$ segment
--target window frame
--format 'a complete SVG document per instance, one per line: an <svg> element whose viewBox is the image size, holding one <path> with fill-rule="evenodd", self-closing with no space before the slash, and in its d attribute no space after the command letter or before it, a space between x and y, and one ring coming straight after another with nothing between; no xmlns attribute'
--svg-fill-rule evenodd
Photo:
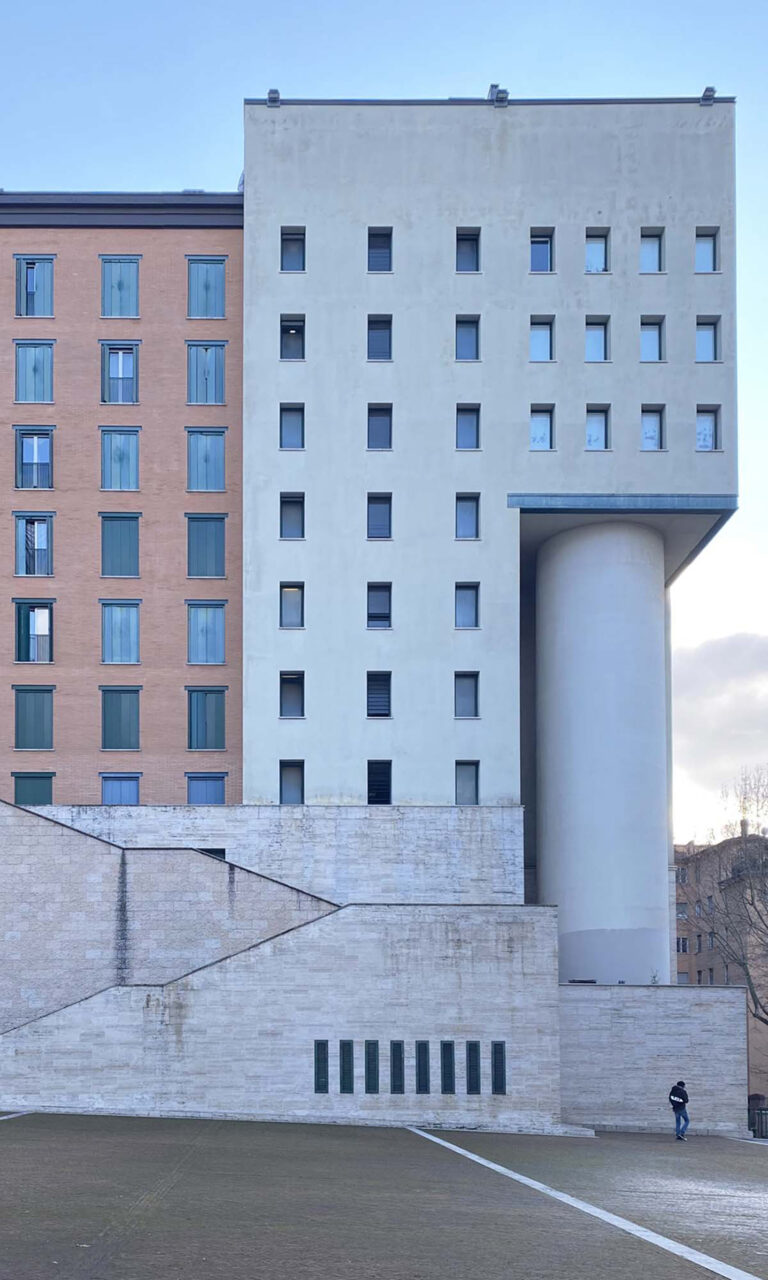
<svg viewBox="0 0 768 1280"><path fill-rule="evenodd" d="M192 493L217 492L226 492L227 487L226 468L226 449L227 427L187 427L185 430L187 449L187 468L186 491ZM222 482L221 486L211 486L201 487L192 485L192 441L201 437L217 437L221 439L221 468Z"/></svg>
<svg viewBox="0 0 768 1280"><path fill-rule="evenodd" d="M280 230L280 272L288 274L300 274L306 272L306 227L292 226L283 226ZM300 246L301 251L300 255L301 265L297 266L286 265L289 256L286 251L289 246Z"/></svg>
<svg viewBox="0 0 768 1280"><path fill-rule="evenodd" d="M227 636L226 609L227 601L218 599L210 600L195 600L189 599L185 601L187 616L187 665L194 666L221 666L226 664L226 644ZM221 657L208 660L193 657L193 628L192 623L194 610L215 610L221 614Z"/></svg>
<svg viewBox="0 0 768 1280"><path fill-rule="evenodd" d="M140 387L139 378L139 356L141 339L130 341L100 340L101 358L101 405L134 405L140 403L139 396ZM112 353L122 356L130 352L133 362L133 370L130 377L121 373L113 378L110 372ZM109 396L111 382L120 383L121 398L113 399ZM133 395L129 398L122 398L123 384L129 384ZM122 367L122 358L118 367Z"/></svg>
<svg viewBox="0 0 768 1280"><path fill-rule="evenodd" d="M55 741L54 736L54 695L57 685L45 684L34 685L30 684L13 684L12 688L14 693L14 751L50 751L54 750ZM43 694L50 695L40 704L43 708L42 725L42 730L39 735L44 741L22 744L20 740L21 703L18 694Z"/></svg>
<svg viewBox="0 0 768 1280"><path fill-rule="evenodd" d="M296 581L281 581L279 585L279 630L297 630L305 628L305 583ZM300 603L300 622L291 625L285 621L287 614L285 607L284 591L298 591Z"/></svg>
<svg viewBox="0 0 768 1280"><path fill-rule="evenodd" d="M366 537L368 541L387 541L392 539L393 512L392 507L392 493L368 492L366 511L367 515L366 524ZM376 526L372 522L372 513L377 510L386 511L387 515L386 525L387 533L378 533L370 531Z"/></svg>
<svg viewBox="0 0 768 1280"><path fill-rule="evenodd" d="M291 541L304 540L306 531L306 511L305 494L297 492L281 492L279 496L279 540L284 541ZM297 521L296 527L301 531L295 533L290 531L293 518Z"/></svg>
<svg viewBox="0 0 768 1280"><path fill-rule="evenodd" d="M54 452L53 445L55 426L23 425L14 425L15 488L21 492L32 491L36 492L54 489ZM45 463L34 462L25 465L35 467L48 467L49 481L47 485L34 484L25 486L22 482L24 477L24 465L23 457L24 443L25 439L47 439L48 445L49 461Z"/></svg>
<svg viewBox="0 0 768 1280"><path fill-rule="evenodd" d="M140 665L141 661L141 600L103 599L99 601L101 612L101 664L107 666ZM108 610L117 608L135 610L135 633L135 657L127 658L110 659L106 657L107 649L107 630L106 626Z"/></svg>
<svg viewBox="0 0 768 1280"><path fill-rule="evenodd" d="M716 227L697 227L695 232L694 247L694 274L710 275L721 272L720 253L720 229ZM712 257L712 266L705 268L698 267L698 250L699 242L705 240L711 241Z"/></svg>
<svg viewBox="0 0 768 1280"><path fill-rule="evenodd" d="M585 234L585 260L584 273L591 275L602 275L611 273L610 244L610 228L587 227ZM602 242L603 248L603 266L594 268L589 266L589 246Z"/></svg>
<svg viewBox="0 0 768 1280"><path fill-rule="evenodd" d="M297 404L281 403L279 409L279 450L293 452L305 450L305 404ZM300 414L300 444L284 444L284 426L287 422L286 415L293 413Z"/></svg>
<svg viewBox="0 0 768 1280"><path fill-rule="evenodd" d="M53 803L53 780L56 775L56 771L34 770L28 771L12 771L11 775L14 780L14 805L21 807L36 807L40 805L48 805ZM49 783L48 790L50 798L44 800L34 801L27 799L22 799L19 793L19 782L32 780L43 781Z"/></svg>
<svg viewBox="0 0 768 1280"><path fill-rule="evenodd" d="M141 546L140 531L140 525L141 513L105 512L99 512L101 545L100 552L100 577L105 578L112 578L133 579L141 576L140 550ZM106 570L105 541L105 530L110 522L114 523L118 521L128 521L133 522L131 528L135 529L135 573L120 573L110 572Z"/></svg>
<svg viewBox="0 0 768 1280"><path fill-rule="evenodd" d="M392 719L392 671L370 670L366 672L366 719ZM387 709L381 710L375 709L378 704Z"/></svg>
<svg viewBox="0 0 768 1280"><path fill-rule="evenodd" d="M480 439L480 405L457 403L456 408L456 422L455 445L456 450L463 452L480 450L481 446ZM460 444L460 419L465 415L473 415L474 439L475 443L471 445Z"/></svg>
<svg viewBox="0 0 768 1280"><path fill-rule="evenodd" d="M665 237L663 228L655 227L642 227L640 234L640 248L638 273L642 275L656 275L665 273ZM644 250L650 242L655 242L655 258L657 265L653 267L644 266Z"/></svg>
<svg viewBox="0 0 768 1280"><path fill-rule="evenodd" d="M227 300L227 282L226 278L228 255L224 254L187 254L187 303L186 318L211 320L227 318L226 304ZM192 299L193 295L192 282L193 266L221 266L221 311L192 311Z"/></svg>
<svg viewBox="0 0 768 1280"><path fill-rule="evenodd" d="M392 626L392 583L368 582L366 590L366 629L375 630L390 630ZM371 591L387 591L388 607L386 614L371 611ZM372 617L386 617L387 621L378 625L371 621Z"/></svg>
<svg viewBox="0 0 768 1280"><path fill-rule="evenodd" d="M187 406L226 406L226 350L228 343L227 339L211 340L185 339L187 358ZM195 369L193 377L193 367L196 363L193 359L193 353L205 350L215 352L212 383L214 397L220 396L220 398L193 399L193 392L197 386L200 372ZM210 387L210 378L208 372L203 372L203 382L206 388Z"/></svg>
<svg viewBox="0 0 768 1280"><path fill-rule="evenodd" d="M214 771L210 772L200 771L190 771L185 773L187 781L187 805L207 804L212 805L226 805L226 780L228 776L228 771ZM221 782L221 800L195 800L191 798L192 787L195 782Z"/></svg>
<svg viewBox="0 0 768 1280"><path fill-rule="evenodd" d="M721 430L721 406L697 404L696 409L696 426L695 449L696 453L709 453L722 451ZM705 417L712 418L712 445L700 444L701 435L700 420Z"/></svg>
<svg viewBox="0 0 768 1280"><path fill-rule="evenodd" d="M140 318L140 268L141 254L129 254L99 254L101 270L101 319L135 319ZM105 305L107 298L107 289L105 267L115 263L125 263L135 267L135 311L108 311ZM119 283L116 287L119 293L120 287Z"/></svg>
<svg viewBox="0 0 768 1280"><path fill-rule="evenodd" d="M227 750L227 696L228 686L195 685L184 687L187 694L187 750L198 752L223 752ZM199 745L193 740L196 736L194 730L200 723L200 713L193 714L193 701L201 696L205 700L203 706L204 714L202 719L205 744ZM220 728L221 741L211 745L208 741L209 736L214 737ZM214 711L209 713L208 706L209 698Z"/></svg>
<svg viewBox="0 0 768 1280"><path fill-rule="evenodd" d="M50 577L54 576L54 513L38 511L13 511L15 535L14 556L14 576L25 579L30 578ZM21 572L19 568L22 558L20 534L20 527L21 523L32 522L44 524L46 528L46 558L47 568L44 573L30 572ZM24 554L24 561L26 564L26 548L27 540L25 531L23 540ZM32 551L37 552L36 545Z"/></svg>
<svg viewBox="0 0 768 1280"><path fill-rule="evenodd" d="M454 671L454 718L462 720L475 720L480 718L479 707L479 671ZM463 700L460 696L460 685L462 681L470 682L471 696L468 701L474 710L467 712L460 711L460 704Z"/></svg>
<svg viewBox="0 0 768 1280"><path fill-rule="evenodd" d="M478 630L480 626L480 582L456 582L454 594L454 630ZM459 611L459 592L468 592L473 591L474 607L474 622L467 625L458 623Z"/></svg>
<svg viewBox="0 0 768 1280"><path fill-rule="evenodd" d="M98 687L101 694L101 741L100 750L105 751L141 751L141 694L143 686L119 684L121 685L102 685ZM122 743L118 745L108 745L106 741L107 716L107 698L109 694L135 695L136 717L136 744L132 746L127 746Z"/></svg>
<svg viewBox="0 0 768 1280"><path fill-rule="evenodd" d="M640 363L647 364L663 363L666 359L666 331L665 316L649 316L640 317ZM655 331L657 340L656 345L657 354L648 358L644 353L643 337L651 331Z"/></svg>
<svg viewBox="0 0 768 1280"><path fill-rule="evenodd" d="M456 315L455 324L455 360L460 363L477 362L481 360L480 335L480 315L464 315ZM466 338L471 338L470 344L471 354L462 353L461 347Z"/></svg>
<svg viewBox="0 0 768 1280"><path fill-rule="evenodd" d="M15 364L14 375L14 403L21 404L55 404L54 390L55 386L55 351L56 339L14 339ZM21 386L21 368L20 353L22 349L29 350L33 348L50 352L50 387L43 385L42 391L50 390L49 396L44 395L40 398L21 398L20 394ZM44 362L44 376L42 380L46 384L48 375Z"/></svg>
<svg viewBox="0 0 768 1280"><path fill-rule="evenodd" d="M14 659L16 663L37 667L51 665L54 661L55 654L54 645L54 599L14 599ZM48 616L48 657L44 658L26 657L22 656L24 629L22 625L23 610L31 611L46 608ZM32 631L27 623L26 633L29 653L32 653ZM36 632L34 639L39 638Z"/></svg>
<svg viewBox="0 0 768 1280"><path fill-rule="evenodd" d="M279 671L279 719L294 720L305 718L305 671ZM295 690L300 711L292 712L285 709L291 700L287 697L284 701L284 695L290 690Z"/></svg>
<svg viewBox="0 0 768 1280"><path fill-rule="evenodd" d="M722 362L721 337L721 316L696 316L696 335L695 364L710 364ZM699 352L699 335L705 331L711 331L712 339L712 356L700 357Z"/></svg>
<svg viewBox="0 0 768 1280"><path fill-rule="evenodd" d="M101 781L101 805L140 805L140 781L143 776L142 772L134 772L128 771L116 772L103 772L99 774ZM129 800L105 800L105 783L112 782L126 783L133 781L136 785L136 798Z"/></svg>
<svg viewBox="0 0 768 1280"><path fill-rule="evenodd" d="M455 494L455 541L478 541L480 537L480 493L459 493ZM470 528L472 532L463 532L463 520L467 520L466 528Z"/></svg>
<svg viewBox="0 0 768 1280"><path fill-rule="evenodd" d="M585 322L585 348L584 357L585 363L603 363L610 362L610 316L587 316ZM590 355L590 338L597 334L601 339L600 347L602 351L602 355Z"/></svg>
<svg viewBox="0 0 768 1280"><path fill-rule="evenodd" d="M106 492L137 492L140 488L140 441L141 427L121 426L99 426L100 442L100 490ZM118 486L106 484L105 465L107 459L105 446L106 438L112 436L123 436L135 438L135 467L136 481L135 485Z"/></svg>
<svg viewBox="0 0 768 1280"><path fill-rule="evenodd" d="M480 761L476 760L461 759L455 761L455 807L475 807L480 805L479 776ZM460 789L460 770L472 770L471 777L473 782L472 793L475 799L459 799Z"/></svg>
<svg viewBox="0 0 768 1280"><path fill-rule="evenodd" d="M306 357L306 316L302 314L285 314L280 315L280 361L304 361ZM293 345L299 350L301 354L293 354L291 350ZM292 338L296 338L295 344L288 341Z"/></svg>
<svg viewBox="0 0 768 1280"><path fill-rule="evenodd" d="M592 453L606 452L611 450L610 427L610 406L602 404L587 404L585 415L585 451ZM602 444L590 444L590 418L598 418L602 419Z"/></svg>
<svg viewBox="0 0 768 1280"><path fill-rule="evenodd" d="M371 274L393 273L393 227L377 226L368 228L367 237L367 271ZM372 244L372 240L377 237L386 240L386 245L377 247ZM376 254L382 255L382 261L386 260L387 266L372 265L376 260Z"/></svg>
<svg viewBox="0 0 768 1280"><path fill-rule="evenodd" d="M456 274L477 274L481 272L481 227L457 227L456 232L455 267ZM469 258L474 265L462 265L463 253L467 246L471 246L471 252Z"/></svg>
<svg viewBox="0 0 768 1280"><path fill-rule="evenodd" d="M663 451L666 447L666 438L665 405L642 404L641 409L641 437L640 448L641 452L651 453ZM656 417L658 426L658 444L651 446L646 446L645 442L646 436L645 432L644 419L652 416Z"/></svg>
<svg viewBox="0 0 768 1280"><path fill-rule="evenodd" d="M529 250L529 274L553 274L555 270L554 241L554 228L538 228L532 227L530 231ZM547 267L534 266L534 248L546 244L547 254Z"/></svg>
<svg viewBox="0 0 768 1280"><path fill-rule="evenodd" d="M367 315L367 362L384 363L391 362L393 358L393 330L392 315L375 313ZM375 354L375 346L371 340L374 334L387 334L386 350L388 354Z"/></svg>
<svg viewBox="0 0 768 1280"><path fill-rule="evenodd" d="M223 580L227 575L227 536L226 531L227 513L207 512L186 512L185 517L187 524L187 579ZM192 546L191 529L194 522L204 522L216 528L221 530L221 572L209 574L197 573L192 572ZM213 549L218 553L218 547Z"/></svg>
<svg viewBox="0 0 768 1280"><path fill-rule="evenodd" d="M545 453L552 452L555 448L555 411L553 405L531 404L529 412L529 452ZM535 444L534 425L534 419L546 419L546 428L548 435L548 443L544 445Z"/></svg>
<svg viewBox="0 0 768 1280"><path fill-rule="evenodd" d="M375 452L392 451L393 420L393 407L391 403L369 403L367 407L367 450ZM386 422L386 434L382 437L387 439L387 444L371 443L375 436L375 428L372 433L372 425L378 422Z"/></svg>
<svg viewBox="0 0 768 1280"><path fill-rule="evenodd" d="M305 802L305 761L298 759L280 759L279 764L279 804L289 806L303 806ZM300 799L286 799L287 785L287 773L288 769L297 770L300 787Z"/></svg>
<svg viewBox="0 0 768 1280"><path fill-rule="evenodd" d="M528 363L543 363L548 364L555 361L555 322L554 317L531 315L529 326L529 358ZM534 335L540 335L546 329L547 349L549 353L545 358L534 355Z"/></svg>
<svg viewBox="0 0 768 1280"><path fill-rule="evenodd" d="M392 806L392 760L378 759L368 759L367 764L367 806ZM376 799L370 798L379 790L383 796L385 792L388 798ZM379 775L378 780L376 778L377 770ZM377 766L372 771L371 766Z"/></svg>
<svg viewBox="0 0 768 1280"><path fill-rule="evenodd" d="M31 254L14 254L16 276L15 289L15 318L54 318L54 283L56 254ZM36 267L43 264L50 265L50 310L46 311L27 310L29 291L26 285L25 276L30 265ZM36 286L32 292L35 296L38 291ZM24 298L24 306L21 305Z"/></svg>

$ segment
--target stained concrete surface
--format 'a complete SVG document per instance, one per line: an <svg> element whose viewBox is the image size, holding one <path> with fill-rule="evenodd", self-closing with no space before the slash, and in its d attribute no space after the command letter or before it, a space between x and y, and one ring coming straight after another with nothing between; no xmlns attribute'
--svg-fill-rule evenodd
<svg viewBox="0 0 768 1280"><path fill-rule="evenodd" d="M256 1280L463 1280L477 1274L488 1280L602 1280L704 1280L702 1269L481 1167L405 1130L30 1114L0 1125L0 1279L8 1280ZM593 1139L528 1138L460 1133L441 1135L502 1164L692 1244L768 1280L764 1235L768 1150L715 1138L671 1146L665 1139L625 1135Z"/></svg>

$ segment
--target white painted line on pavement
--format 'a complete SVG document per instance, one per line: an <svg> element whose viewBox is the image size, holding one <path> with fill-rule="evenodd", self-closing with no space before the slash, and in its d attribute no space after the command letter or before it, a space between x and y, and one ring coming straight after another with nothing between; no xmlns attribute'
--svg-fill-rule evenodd
<svg viewBox="0 0 768 1280"><path fill-rule="evenodd" d="M609 1224L629 1234L654 1245L728 1280L761 1280L757 1276L717 1260L705 1254L595 1206L534 1180L429 1133L408 1125L409 1131L506 1177Z"/></svg>
<svg viewBox="0 0 768 1280"><path fill-rule="evenodd" d="M18 1117L30 1114L32 1113L20 1112L18 1113L14 1113L2 1116L0 1116L0 1121L4 1121L11 1120Z"/></svg>

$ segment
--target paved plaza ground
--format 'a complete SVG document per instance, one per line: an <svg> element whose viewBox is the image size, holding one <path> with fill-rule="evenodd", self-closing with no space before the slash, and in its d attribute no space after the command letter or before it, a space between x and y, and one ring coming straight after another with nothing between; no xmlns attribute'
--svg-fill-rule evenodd
<svg viewBox="0 0 768 1280"><path fill-rule="evenodd" d="M707 1275L768 1278L768 1145L692 1135L684 1145L669 1135L603 1135L592 1139L439 1132L440 1143L407 1129L262 1124L242 1122L31 1114L0 1118L0 1280L375 1280L524 1280L706 1280ZM446 1142L541 1185L532 1188L445 1146ZM640 1236L586 1210L588 1206L641 1228ZM666 1248L643 1237L642 1229L664 1238ZM550 1191L565 1193L580 1204L554 1199Z"/></svg>

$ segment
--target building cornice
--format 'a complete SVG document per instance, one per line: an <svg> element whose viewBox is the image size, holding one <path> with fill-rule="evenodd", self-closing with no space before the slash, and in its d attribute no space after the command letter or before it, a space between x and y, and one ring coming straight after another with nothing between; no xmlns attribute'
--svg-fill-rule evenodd
<svg viewBox="0 0 768 1280"><path fill-rule="evenodd" d="M241 193L217 193L195 192L167 193L34 192L0 192L0 227L153 227L176 228L192 227L241 228L243 224L243 197Z"/></svg>

